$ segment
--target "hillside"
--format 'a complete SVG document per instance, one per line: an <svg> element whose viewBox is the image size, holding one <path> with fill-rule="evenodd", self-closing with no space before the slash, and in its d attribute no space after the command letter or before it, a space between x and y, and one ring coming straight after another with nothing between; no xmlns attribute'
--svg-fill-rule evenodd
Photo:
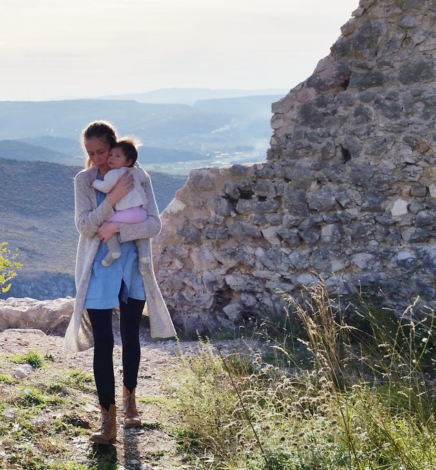
<svg viewBox="0 0 436 470"><path fill-rule="evenodd" d="M38 145L31 144L23 141L13 140L0 140L0 158L11 158L15 160L34 161L44 161L58 163L66 165L82 165L84 160L83 157L74 157L63 152L62 152Z"/></svg>
<svg viewBox="0 0 436 470"><path fill-rule="evenodd" d="M79 141L79 136L77 136L77 139L73 139L64 137L56 137L49 135L40 135L42 136L30 138L32 137L24 138L20 139L21 141L26 143L43 147L50 149L76 157L83 155L83 150L80 142Z"/></svg>
<svg viewBox="0 0 436 470"><path fill-rule="evenodd" d="M11 249L18 247L20 252L20 260L24 265L7 296L43 298L52 298L74 294L74 283L73 278L75 254L78 236L74 224L74 204L73 183L74 177L81 168L46 162L9 160L0 158L0 216L2 221L0 239L9 243ZM162 211L170 202L176 190L183 186L185 178L150 172L159 209Z"/></svg>

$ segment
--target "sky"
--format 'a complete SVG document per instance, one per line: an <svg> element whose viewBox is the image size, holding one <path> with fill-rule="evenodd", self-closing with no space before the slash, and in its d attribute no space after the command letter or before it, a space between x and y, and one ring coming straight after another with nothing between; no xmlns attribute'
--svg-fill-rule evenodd
<svg viewBox="0 0 436 470"><path fill-rule="evenodd" d="M0 100L41 100L88 97L128 93L138 93L163 88L203 88L222 89L229 88L258 89L271 88L290 89L310 76L319 60L329 54L329 48L340 35L340 26L346 23L358 5L357 0L69 0L0 0Z"/></svg>

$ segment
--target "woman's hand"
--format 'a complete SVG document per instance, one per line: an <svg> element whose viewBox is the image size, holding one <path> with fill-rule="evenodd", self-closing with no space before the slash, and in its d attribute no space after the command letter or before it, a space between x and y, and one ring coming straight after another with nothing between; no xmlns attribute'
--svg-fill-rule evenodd
<svg viewBox="0 0 436 470"><path fill-rule="evenodd" d="M99 238L105 243L109 242L108 241L114 234L119 233L120 229L119 227L119 223L115 222L109 222L105 221L99 228L97 233L98 233Z"/></svg>
<svg viewBox="0 0 436 470"><path fill-rule="evenodd" d="M108 202L113 206L121 199L125 196L133 189L134 185L134 180L133 175L129 172L125 172L118 182L116 184L114 188L108 193L107 198Z"/></svg>

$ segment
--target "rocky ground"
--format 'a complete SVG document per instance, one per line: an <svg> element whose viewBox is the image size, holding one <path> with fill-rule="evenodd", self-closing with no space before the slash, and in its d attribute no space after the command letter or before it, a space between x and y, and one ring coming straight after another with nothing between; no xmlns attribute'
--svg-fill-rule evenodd
<svg viewBox="0 0 436 470"><path fill-rule="evenodd" d="M170 428L177 423L172 416L174 409L169 405L171 398L168 389L172 373L179 365L181 352L191 355L197 346L198 342L151 341L148 329L142 328L141 333L142 356L137 390L138 406L143 422L142 428L123 428L121 411L118 416L118 442L113 446L92 446L88 441L89 434L98 427L99 411L95 389L93 382L83 387L68 386L64 379L68 374L82 372L92 375L93 349L79 354L68 352L63 348L63 337L46 335L39 330L7 330L0 334L0 361L1 367L0 394L4 423L0 438L0 468L25 468L25 455L35 460L39 450L47 452L57 441L65 457L59 454L58 459L71 460L81 464L86 468L111 469L152 469L194 468L188 462L182 451L177 450L177 443ZM40 392L46 393L55 390L64 404L56 406L48 402L42 406L34 406L23 411L25 395ZM117 409L122 410L122 372L120 335L116 332L114 356L117 392ZM29 437L29 445L20 443L14 434L19 435L25 431L26 421L33 432L44 431L54 438L43 445L47 448L41 450L41 442ZM42 367L33 369L13 362L17 355L27 354L32 351L47 359ZM236 341L227 340L218 342L225 350L233 349ZM79 432L71 432L65 423L80 423ZM54 423L64 423L64 431L58 425L56 434L52 435ZM54 383L63 383L67 385L56 389ZM10 455L17 455L17 459L11 459ZM61 452L54 448L53 454ZM21 411L22 418L16 417ZM25 416L30 417L30 421L25 420ZM25 370L21 374L16 370Z"/></svg>

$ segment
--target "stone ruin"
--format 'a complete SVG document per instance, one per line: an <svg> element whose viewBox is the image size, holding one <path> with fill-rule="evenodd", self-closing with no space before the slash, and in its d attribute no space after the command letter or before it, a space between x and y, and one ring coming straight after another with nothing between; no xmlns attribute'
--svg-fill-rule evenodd
<svg viewBox="0 0 436 470"><path fill-rule="evenodd" d="M365 295L382 296L386 305L401 311L418 297L426 305L435 306L436 243L434 239L436 222L436 174L434 145L436 140L436 2L432 0L362 0L350 19L341 29L342 34L331 49L331 54L319 62L312 76L273 105L271 146L265 162L221 168L203 168L191 172L187 182L163 214L163 231L154 241L156 275L176 325L185 330L202 334L239 323L248 317L261 316L281 304L282 292L295 294L323 279L330 293L352 294L357 286Z"/></svg>

